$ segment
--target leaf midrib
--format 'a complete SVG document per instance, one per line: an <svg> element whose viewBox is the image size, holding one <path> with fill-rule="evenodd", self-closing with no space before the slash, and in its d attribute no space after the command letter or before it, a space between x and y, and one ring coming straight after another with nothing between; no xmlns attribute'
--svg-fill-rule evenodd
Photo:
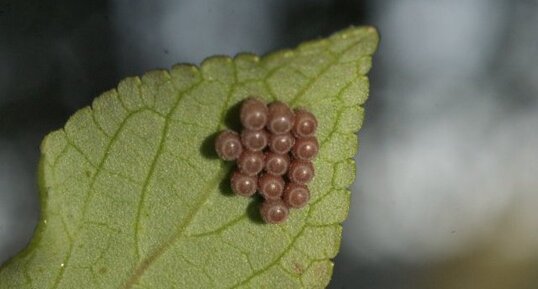
<svg viewBox="0 0 538 289"><path fill-rule="evenodd" d="M137 266L130 277L127 280L122 288L128 289L136 285L139 280L147 269L174 244L178 242L184 234L185 229L187 228L199 211L204 203L208 200L215 188L217 188L222 178L226 175L227 167L221 167L219 172L208 184L204 189L204 194L199 198L198 202L194 205L196 209L190 211L190 213L185 217L183 221L178 227L179 228L171 238L156 249Z"/></svg>
<svg viewBox="0 0 538 289"><path fill-rule="evenodd" d="M221 167L219 172L214 178L210 180L207 186L203 190L204 194L199 198L194 207L178 227L179 228L171 238L156 249L137 266L130 277L127 280L123 288L128 289L135 285L139 280L147 269L161 256L167 251L169 247L178 242L184 234L185 229L187 228L197 214L201 209L203 205L209 198L211 194L220 183L221 179L225 177L229 165L223 165L221 162ZM143 190L137 216L137 226L134 232L137 232L142 205L149 180L153 174L154 168L161 154L164 142L168 133L170 122L170 115L176 110L180 103L182 98L186 93L185 91L178 99L166 120L164 132L159 149L151 167L150 172L146 181L146 185ZM224 124L224 120L231 97L238 83L237 73L235 62L231 62L234 69L234 76L235 80L230 86L227 95L220 113L220 118L216 130L217 130ZM188 90L192 90L198 85L194 85Z"/></svg>

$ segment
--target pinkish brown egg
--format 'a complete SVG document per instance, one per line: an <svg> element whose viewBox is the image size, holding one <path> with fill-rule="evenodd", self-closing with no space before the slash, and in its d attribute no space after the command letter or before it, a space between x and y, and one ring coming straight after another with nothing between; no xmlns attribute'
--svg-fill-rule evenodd
<svg viewBox="0 0 538 289"><path fill-rule="evenodd" d="M274 176L269 174L265 174L260 176L258 180L258 189L261 195L267 200L277 200L281 198L283 192L285 187L285 183L281 176Z"/></svg>
<svg viewBox="0 0 538 289"><path fill-rule="evenodd" d="M282 197L283 201L291 208L301 208L305 206L308 202L310 198L310 193L308 188L306 185L294 183L288 183Z"/></svg>
<svg viewBox="0 0 538 289"><path fill-rule="evenodd" d="M279 176L284 175L287 171L289 166L290 160L288 155L286 154L277 154L272 152L268 152L267 154L266 152L265 163L265 171L270 174L272 175Z"/></svg>
<svg viewBox="0 0 538 289"><path fill-rule="evenodd" d="M237 160L237 164L241 172L242 173L249 176L254 176L261 172L265 165L264 156L263 152L257 151L252 151L244 150Z"/></svg>
<svg viewBox="0 0 538 289"><path fill-rule="evenodd" d="M308 161L300 160L295 160L291 162L288 172L288 179L292 182L301 184L305 184L311 181L315 175L314 168L312 162Z"/></svg>
<svg viewBox="0 0 538 289"><path fill-rule="evenodd" d="M307 137L303 138L298 138L295 143L292 149L292 153L295 158L305 160L312 160L317 154L319 150L319 145L316 137Z"/></svg>
<svg viewBox="0 0 538 289"><path fill-rule="evenodd" d="M276 101L268 105L269 115L267 125L267 129L271 132L275 134L283 134L289 132L293 128L294 122L294 114L292 110L284 103L279 101Z"/></svg>
<svg viewBox="0 0 538 289"><path fill-rule="evenodd" d="M312 136L315 134L317 127L317 120L313 114L308 111L304 109L296 109L295 112L295 122L292 131L295 136L300 138Z"/></svg>
<svg viewBox="0 0 538 289"><path fill-rule="evenodd" d="M241 196L245 197L249 197L255 194L257 190L257 186L258 180L257 176L251 176L245 175L239 172L240 171L235 171L231 178L231 187L234 193Z"/></svg>
<svg viewBox="0 0 538 289"><path fill-rule="evenodd" d="M260 130L266 126L268 119L268 109L265 103L258 99L253 97L251 97L243 101L240 111L240 121L244 127L250 130Z"/></svg>
<svg viewBox="0 0 538 289"><path fill-rule="evenodd" d="M238 134L229 130L227 130L220 133L217 137L215 143L215 149L219 157L224 160L234 160L238 158L241 154L243 150L241 142Z"/></svg>
<svg viewBox="0 0 538 289"><path fill-rule="evenodd" d="M269 147L271 151L276 153L279 154L287 154L291 149L295 143L295 138L290 134L292 133L284 133L286 134L274 135L276 134L271 134L269 138Z"/></svg>
<svg viewBox="0 0 538 289"><path fill-rule="evenodd" d="M255 131L255 130L244 129L241 133L241 141L243 145L247 150L256 151L260 151L264 149L267 145L268 141L268 136L267 132L263 130L259 130Z"/></svg>
<svg viewBox="0 0 538 289"><path fill-rule="evenodd" d="M287 220L289 213L289 209L283 201L279 199L280 200L267 200L263 202L260 208L260 213L264 221L269 224L279 224L284 222Z"/></svg>

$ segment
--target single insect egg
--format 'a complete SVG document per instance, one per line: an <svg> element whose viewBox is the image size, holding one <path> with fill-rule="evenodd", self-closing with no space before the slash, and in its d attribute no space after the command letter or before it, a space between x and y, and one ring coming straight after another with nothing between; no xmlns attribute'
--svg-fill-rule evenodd
<svg viewBox="0 0 538 289"><path fill-rule="evenodd" d="M249 176L253 176L261 172L265 165L264 156L263 152L257 151L252 151L246 150L238 157L237 164L241 172L242 173Z"/></svg>
<svg viewBox="0 0 538 289"><path fill-rule="evenodd" d="M294 183L288 183L283 194L282 200L290 207L293 208L301 208L305 206L308 202L310 198L310 193L308 188L306 185Z"/></svg>
<svg viewBox="0 0 538 289"><path fill-rule="evenodd" d="M288 173L288 177L291 182L302 184L305 184L311 181L315 174L313 164L309 161L299 160L295 160L290 163Z"/></svg>
<svg viewBox="0 0 538 289"><path fill-rule="evenodd" d="M241 196L249 197L255 194L257 189L257 184L258 180L257 176L251 176L245 175L239 172L240 171L235 171L231 178L231 187L234 193Z"/></svg>
<svg viewBox="0 0 538 289"><path fill-rule="evenodd" d="M272 152L268 152L267 154L266 152L265 163L265 171L270 174L277 176L279 176L283 175L287 172L290 161L289 156L286 154L277 154Z"/></svg>
<svg viewBox="0 0 538 289"><path fill-rule="evenodd" d="M268 118L268 109L265 103L253 97L251 97L243 101L240 111L240 121L244 127L250 130L260 130L267 124Z"/></svg>
<svg viewBox="0 0 538 289"><path fill-rule="evenodd" d="M229 130L227 130L220 133L217 137L215 143L215 148L218 155L221 159L226 160L234 160L238 158L241 154L243 150L241 142L238 134Z"/></svg>
<svg viewBox="0 0 538 289"><path fill-rule="evenodd" d="M269 115L268 121L267 123L267 127L269 131L275 134L283 134L289 132L292 128L294 124L294 114L292 110L284 103L279 101L276 101L268 105Z"/></svg>
<svg viewBox="0 0 538 289"><path fill-rule="evenodd" d="M264 149L267 145L268 141L268 135L266 131L262 130L254 130L244 129L241 133L241 141L245 148L249 150L256 151L260 151Z"/></svg>
<svg viewBox="0 0 538 289"><path fill-rule="evenodd" d="M291 149L295 143L295 139L290 133L287 133L278 135L272 134L270 135L269 144L270 150L275 153L280 154L287 154Z"/></svg>
<svg viewBox="0 0 538 289"><path fill-rule="evenodd" d="M295 121L293 129L293 134L297 137L306 137L314 135L317 128L317 120L313 114L306 110L302 109L296 109L295 112Z"/></svg>
<svg viewBox="0 0 538 289"><path fill-rule="evenodd" d="M294 147L293 145L292 152L293 156L298 159L307 160L312 160L317 154L319 150L319 145L316 137L307 137L303 138L297 138Z"/></svg>
<svg viewBox="0 0 538 289"><path fill-rule="evenodd" d="M283 192L285 187L285 183L281 176L274 176L269 174L265 174L258 178L258 189L261 195L267 200L277 200L281 198Z"/></svg>
<svg viewBox="0 0 538 289"><path fill-rule="evenodd" d="M285 222L287 219L289 214L289 210L285 203L281 200L267 200L262 203L260 209L260 213L264 221L269 224L277 224Z"/></svg>

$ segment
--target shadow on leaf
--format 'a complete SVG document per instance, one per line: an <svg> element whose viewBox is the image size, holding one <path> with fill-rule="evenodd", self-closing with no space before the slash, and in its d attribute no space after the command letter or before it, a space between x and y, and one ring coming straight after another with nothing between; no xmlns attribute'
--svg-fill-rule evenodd
<svg viewBox="0 0 538 289"><path fill-rule="evenodd" d="M215 149L215 142L216 138L220 132L215 132L207 137L202 143L200 147L200 152L203 157L209 159L216 159L219 157L218 156Z"/></svg>
<svg viewBox="0 0 538 289"><path fill-rule="evenodd" d="M233 169L229 166L226 168L228 171L225 176L221 181L219 185L219 189L222 194L226 196L230 196L234 197L236 196L232 190L230 182L231 177L233 173Z"/></svg>
<svg viewBox="0 0 538 289"><path fill-rule="evenodd" d="M252 201L249 204L246 209L246 212L248 217L253 223L260 224L265 224L260 214L260 213L259 209L263 200L261 196L257 194L253 197Z"/></svg>
<svg viewBox="0 0 538 289"><path fill-rule="evenodd" d="M243 101L239 101L239 102L230 107L226 113L224 117L224 125L229 129L239 133L242 129L242 127L240 121L240 110L242 102Z"/></svg>

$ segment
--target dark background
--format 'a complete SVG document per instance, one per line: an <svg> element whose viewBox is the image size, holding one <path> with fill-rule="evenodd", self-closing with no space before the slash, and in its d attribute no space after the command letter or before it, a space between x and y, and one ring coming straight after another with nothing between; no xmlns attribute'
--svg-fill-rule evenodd
<svg viewBox="0 0 538 289"><path fill-rule="evenodd" d="M120 79L155 68L167 68L178 62L198 63L211 54L234 54L247 51L263 54L275 49L295 46L301 41L326 35L350 25L370 24L378 27L382 40L371 74L372 86L358 159L358 172L349 219L344 225L344 236L341 251L337 258L331 288L537 288L538 279L538 3L534 1L439 0L435 1L415 0L364 1L342 0L284 1L217 0L191 1L66 1L0 1L0 263L25 246L30 238L39 214L36 179L39 140L49 131L62 127L69 116L104 91L115 86Z"/></svg>

